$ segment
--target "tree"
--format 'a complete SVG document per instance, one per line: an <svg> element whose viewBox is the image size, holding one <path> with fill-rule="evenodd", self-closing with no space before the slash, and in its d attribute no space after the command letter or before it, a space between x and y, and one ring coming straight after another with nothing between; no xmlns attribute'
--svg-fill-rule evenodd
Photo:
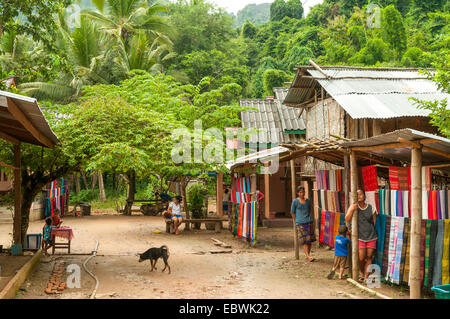
<svg viewBox="0 0 450 319"><path fill-rule="evenodd" d="M49 0L45 1L39 0L4 0L0 2L0 39L4 32L17 32L17 34L22 35L26 34L31 36L36 42L41 41L47 45L47 47L54 50L53 41L57 27L53 16L57 13L60 8L70 4L72 0Z"/></svg>
<svg viewBox="0 0 450 319"><path fill-rule="evenodd" d="M284 82L288 80L289 78L288 74L281 70L271 69L269 69L264 72L263 79L264 93L265 91L266 96L272 96L274 91L273 90L274 87L280 87L284 86Z"/></svg>
<svg viewBox="0 0 450 319"><path fill-rule="evenodd" d="M242 27L241 34L243 38L245 38L254 39L258 31L257 27L249 21L247 20Z"/></svg>
<svg viewBox="0 0 450 319"><path fill-rule="evenodd" d="M430 122L438 128L439 132L448 138L450 138L450 110L448 107L448 97L441 100L436 100L432 101L413 98L411 99L418 108L425 109L430 111L429 118L430 116ZM436 69L435 72L426 71L422 71L428 78L436 83L438 90L448 95L450 86L450 51L448 50L442 50L435 58L433 65Z"/></svg>
<svg viewBox="0 0 450 319"><path fill-rule="evenodd" d="M392 4L382 10L381 20L381 24L383 32L382 33L384 41L390 45L394 52L397 59L400 59L401 55L402 55L406 48L406 32L402 17L399 11Z"/></svg>
<svg viewBox="0 0 450 319"><path fill-rule="evenodd" d="M301 19L303 16L303 8L302 3L298 0L275 0L270 7L270 21L281 21L284 17L288 17L296 19Z"/></svg>
<svg viewBox="0 0 450 319"><path fill-rule="evenodd" d="M270 20L270 3L263 3L261 4L250 4L246 5L243 9L239 10L237 14L235 26L240 27L244 25L248 21L253 24L258 25L262 25Z"/></svg>

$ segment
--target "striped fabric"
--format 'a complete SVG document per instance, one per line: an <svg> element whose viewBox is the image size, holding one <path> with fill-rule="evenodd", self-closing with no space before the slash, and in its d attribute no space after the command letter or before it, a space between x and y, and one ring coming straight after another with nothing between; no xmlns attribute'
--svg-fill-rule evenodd
<svg viewBox="0 0 450 319"><path fill-rule="evenodd" d="M438 224L437 231L435 247L435 260L433 270L432 286L440 285L442 280L442 260L443 252L444 230L444 221L442 220L438 220L437 223Z"/></svg>
<svg viewBox="0 0 450 319"><path fill-rule="evenodd" d="M388 270L388 266L389 254L388 256L389 250L390 239L391 221L391 216L387 215L386 216L386 220L385 229L388 231L385 231L384 244L383 254L382 265L382 276L386 276Z"/></svg>
<svg viewBox="0 0 450 319"><path fill-rule="evenodd" d="M424 281L423 285L428 287L429 268L429 264L430 264L429 260L430 256L430 242L431 224L431 220L427 220L426 222L426 226L425 245L425 254L424 273Z"/></svg>
<svg viewBox="0 0 450 319"><path fill-rule="evenodd" d="M426 220L422 220L421 223L421 235L420 254L421 258L420 263L421 283L421 286L423 286L425 270L425 252L426 240L425 242L426 234Z"/></svg>
<svg viewBox="0 0 450 319"><path fill-rule="evenodd" d="M405 250L404 257L402 256L404 260L403 271L403 275L401 280L404 284L408 284L409 282L410 259L410 246L411 238L410 234L411 228L411 221L409 218L405 220L404 237L404 244ZM402 252L403 254L403 249Z"/></svg>
<svg viewBox="0 0 450 319"><path fill-rule="evenodd" d="M397 237L395 245L395 253L394 266L392 278L393 283L398 284L400 284L400 268L402 256L403 237L404 223L405 218L399 218L398 221Z"/></svg>

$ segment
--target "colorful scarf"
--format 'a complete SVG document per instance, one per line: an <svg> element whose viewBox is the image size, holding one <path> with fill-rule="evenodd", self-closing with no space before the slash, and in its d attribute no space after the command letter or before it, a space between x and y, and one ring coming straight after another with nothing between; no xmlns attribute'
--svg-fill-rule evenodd
<svg viewBox="0 0 450 319"><path fill-rule="evenodd" d="M379 188L378 184L377 175L377 171L376 166L372 165L370 166L362 167L362 172L364 187L365 191L374 191L378 189Z"/></svg>
<svg viewBox="0 0 450 319"><path fill-rule="evenodd" d="M389 167L389 173L390 189L393 190L399 190L399 180L398 171L398 167L394 167L393 166Z"/></svg>
<svg viewBox="0 0 450 319"><path fill-rule="evenodd" d="M430 237L431 231L431 220L427 220L426 222L426 226L425 245L425 253L424 272L424 280L423 284L424 286L428 286L429 269L430 261L430 249L431 235Z"/></svg>
<svg viewBox="0 0 450 319"><path fill-rule="evenodd" d="M403 283L408 285L409 281L410 261L410 248L411 238L410 234L411 228L411 221L412 220L408 219L405 222L405 226L404 237L406 237L406 243L405 260L403 270ZM405 241L404 244L405 246Z"/></svg>
<svg viewBox="0 0 450 319"><path fill-rule="evenodd" d="M442 284L446 285L450 283L450 264L449 266L450 260L450 219L446 219L444 222L444 235L443 244L442 265Z"/></svg>
<svg viewBox="0 0 450 319"><path fill-rule="evenodd" d="M377 241L377 250L376 255L375 262L380 268L381 269L383 265L384 242L385 238L386 228L386 215L382 214L378 214L376 220L375 229L377 233L378 240Z"/></svg>
<svg viewBox="0 0 450 319"><path fill-rule="evenodd" d="M385 214L386 218L385 233L384 240L384 244L382 258L382 275L385 277L388 271L389 251L390 238L391 222L391 216Z"/></svg>
<svg viewBox="0 0 450 319"><path fill-rule="evenodd" d="M408 179L408 171L406 167L399 167L398 170L398 189L404 191L409 190Z"/></svg>
<svg viewBox="0 0 450 319"><path fill-rule="evenodd" d="M444 221L442 220L438 220L437 222L438 224L435 247L435 260L433 270L432 286L440 285L442 280L442 260L443 252L444 230Z"/></svg>
<svg viewBox="0 0 450 319"><path fill-rule="evenodd" d="M427 221L426 220L422 220L421 223L421 235L420 254L421 258L420 265L421 281L421 285L422 287L424 282L425 268L425 257L426 237L426 225Z"/></svg>
<svg viewBox="0 0 450 319"><path fill-rule="evenodd" d="M398 221L397 237L395 247L395 253L394 266L392 279L393 283L398 284L400 284L400 268L402 256L403 236L404 227L404 223L405 219L403 218L399 218Z"/></svg>

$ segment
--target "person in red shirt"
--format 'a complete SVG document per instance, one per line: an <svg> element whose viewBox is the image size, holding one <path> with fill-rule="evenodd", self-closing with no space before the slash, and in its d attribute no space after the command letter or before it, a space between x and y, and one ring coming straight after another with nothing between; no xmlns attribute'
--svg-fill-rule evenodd
<svg viewBox="0 0 450 319"><path fill-rule="evenodd" d="M55 209L54 212L54 216L52 218L52 226L59 227L61 226L62 222L62 221L60 217L60 211L57 209Z"/></svg>

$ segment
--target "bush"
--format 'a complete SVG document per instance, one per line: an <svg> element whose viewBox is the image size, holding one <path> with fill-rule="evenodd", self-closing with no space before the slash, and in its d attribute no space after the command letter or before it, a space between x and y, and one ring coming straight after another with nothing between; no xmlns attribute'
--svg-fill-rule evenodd
<svg viewBox="0 0 450 319"><path fill-rule="evenodd" d="M78 194L72 193L71 193L69 198L70 200L70 204L73 205L79 202L90 202L94 200L94 199L99 196L94 196L93 192L91 190L83 189Z"/></svg>
<svg viewBox="0 0 450 319"><path fill-rule="evenodd" d="M187 188L187 204L189 209L192 213L192 218L202 218L206 217L204 214L203 209L207 193L206 187L202 184L193 184Z"/></svg>

